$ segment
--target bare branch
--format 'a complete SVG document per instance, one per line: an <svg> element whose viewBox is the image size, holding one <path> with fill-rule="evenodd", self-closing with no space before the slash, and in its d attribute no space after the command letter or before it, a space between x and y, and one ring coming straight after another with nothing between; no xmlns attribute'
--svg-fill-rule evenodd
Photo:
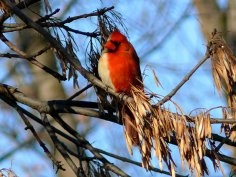
<svg viewBox="0 0 236 177"><path fill-rule="evenodd" d="M59 130L53 127L53 131L54 131L67 139L72 142L79 145L80 146L84 148L87 148L86 143L84 145L84 140L79 139L75 139L65 134ZM17 109L21 111L29 117L41 124L44 125L44 123L38 118L37 118L33 115L27 111L23 109L17 105ZM227 162L231 164L235 164L235 159L233 158L228 158L228 156L225 156L221 154L217 153L220 157L218 158L222 161ZM128 159L120 158L119 157L98 149L94 149L100 153L103 153L107 155L111 155L111 157L113 157L121 160L121 159L125 161ZM217 141L223 141L226 139L217 135L213 134L213 139ZM229 140L227 140L226 143L227 144L235 146L235 143L233 143ZM206 154L209 158L211 155L210 150L207 150L207 154ZM169 142L176 145L176 143L174 139L173 139ZM156 171L158 171L158 169L152 169L151 167L151 170ZM132 163L134 161L126 161L128 162ZM114 120L113 122L115 122ZM140 164L139 162L138 164ZM64 127L64 124L63 125Z"/></svg>
<svg viewBox="0 0 236 177"><path fill-rule="evenodd" d="M88 84L88 85L84 87L84 88L77 92L73 95L66 100L72 100L76 97L78 96L91 87L92 87L92 84Z"/></svg>
<svg viewBox="0 0 236 177"><path fill-rule="evenodd" d="M94 102L74 101L57 100L49 101L41 101L27 97L22 93L20 92L15 88L5 85L0 84L0 94L3 95L8 99L10 99L14 97L15 101L19 102L28 106L42 113L46 113L50 114L57 113L69 113L80 114L89 116L93 117L97 117L101 119L115 123L121 124L116 116L107 114L102 114L97 111L92 110L92 108L94 109L98 109L98 104ZM236 147L236 143L231 142L233 141L227 140L225 141L225 138L215 134L213 134L213 138L215 141L226 142L224 143ZM211 123L235 123L235 119L221 119L211 118ZM190 121L194 122L195 121L192 117ZM190 119L190 116L186 116L187 119ZM89 109L86 114L87 107Z"/></svg>
<svg viewBox="0 0 236 177"><path fill-rule="evenodd" d="M71 141L76 144L91 151L92 154L94 154L94 156L104 164L104 168L106 168L123 177L130 177L121 170L117 167L111 163L109 161L96 151L96 149L86 140L75 131L68 126L65 122L60 119L60 117L54 114L54 118L63 126L66 126L71 134L72 132L73 134L76 138L77 139L74 139L52 126L49 127L51 127L50 131L53 130L54 132L59 134L64 137L68 140ZM20 112L17 113L24 113L20 115L22 115L26 114L28 116L39 123L45 126L45 123L41 120L32 114L27 111L16 104L13 105L10 101L9 99L4 99L4 97L2 95L1 98L2 99L11 106L15 108L15 109ZM60 162L55 162L57 163L59 169L61 167ZM45 150L46 150L44 144L40 144L44 149ZM71 164L72 163L69 159L69 163ZM49 156L50 158L51 160L51 156ZM59 147L62 148L64 147Z"/></svg>
<svg viewBox="0 0 236 177"><path fill-rule="evenodd" d="M142 58L144 58L151 54L152 54L152 52L161 47L166 40L167 42L167 38L171 38L169 37L177 30L179 26L183 23L189 9L192 5L191 1L187 6L182 14L178 19L172 26L168 31L157 44L152 46L152 48L145 52L141 57Z"/></svg>
<svg viewBox="0 0 236 177"><path fill-rule="evenodd" d="M41 1L39 0L23 0L25 1L21 1L19 4L18 2L17 7L20 9L28 8L27 7L35 3ZM2 26L2 24L6 19L10 17L11 14L7 13L6 13L1 16L0 17L0 26Z"/></svg>
<svg viewBox="0 0 236 177"><path fill-rule="evenodd" d="M133 107L131 111L133 115L139 114L142 108L145 115L140 114L137 125L146 125L144 126L139 126L139 135L143 138L140 144L140 151L142 156L146 152L151 153L151 149L156 150L156 154L160 161L164 161L173 174L175 165L169 149L169 142L178 146L182 160L186 160L191 170L196 169L196 174L201 175L208 172L204 159L205 156L210 157L214 163L220 166L219 160L232 164L236 164L236 160L218 152L218 148L212 145L210 150L206 148L206 141L214 143L214 139L210 139L212 134L212 129L211 124L222 123L232 124L235 120L214 119L210 118L209 110L206 114L202 113L198 116L192 117L174 113L164 108L164 103L171 100L172 96L186 83L195 72L209 57L209 50L199 62L182 80L173 90L154 106L150 100L143 92L143 100L132 94L132 97L120 95L110 88L106 86L90 72L83 67L74 50L74 44L69 32L74 32L80 34L98 38L102 40L97 43L103 43L103 36L98 32L93 33L83 32L65 25L77 19L98 16L114 8L112 7L91 13L73 17L60 22L50 22L51 18L58 10L51 13L36 21L32 20L23 13L20 10L15 4L8 0L1 1L11 13L19 17L24 23L19 26L15 25L15 29L31 28L43 36L54 50L63 70L64 76L69 69L69 77L74 76L75 81L77 78L77 71L93 85L100 88L124 102L129 104L131 109L133 105L138 106L138 101L141 108ZM92 153L93 157L88 157L88 159L95 159L102 164L102 168L115 173L121 176L128 176L126 173L109 161L83 137L66 123L59 115L59 113L73 113L96 117L121 124L113 114L114 110L110 111L106 107L104 113L100 112L97 103L81 101L72 101L73 98L87 90L91 86L87 86L71 97L67 100L49 101L45 101L29 98L15 88L6 85L0 84L0 98L11 106L17 110L23 120L28 116L46 127L57 148L66 159L76 174L78 167L70 158L69 154L76 156L77 154L69 149L61 143L57 135L64 137L72 141L79 147L84 148ZM44 68L46 66L40 65L34 57L30 57L5 38L4 34L1 34L1 38L17 55L8 53L8 57L20 57L28 60L40 68ZM59 34L50 34L49 30L44 28L55 27L60 29L64 29L68 32L69 40L62 44ZM17 105L17 103L21 103L30 107L36 110L43 115L45 122L40 120L32 114ZM49 124L47 118L49 114L62 126L64 130L68 132L69 136L61 132ZM225 138L216 137L217 141L235 146L236 145ZM147 161L143 160L143 166L147 168L150 163L150 156L146 153ZM10 15L5 15L1 22L4 22ZM112 30L117 25L109 24ZM44 52L44 50L34 55L37 56ZM112 156L115 158L125 160L118 156ZM98 51L94 58L97 62ZM150 121L145 122L145 118L150 118ZM129 163L140 165L130 160ZM180 110L177 104L176 109ZM7 56L7 54L2 54L2 56ZM34 129L30 131L36 132ZM106 23L103 27L106 28Z"/></svg>
<svg viewBox="0 0 236 177"><path fill-rule="evenodd" d="M2 95L1 98L3 100L8 104L14 108L17 110L15 111L17 111L24 122L26 126L25 130L29 129L32 133L35 138L39 144L41 146L48 157L48 158L52 160L53 164L55 164L57 167L57 169L65 171L63 170L65 170L62 166L59 161L58 162L50 152L46 146L42 141L38 135L34 128L27 118L25 116L23 112L22 113L20 109L18 109L18 105L17 104L13 98L11 99L7 98Z"/></svg>
<svg viewBox="0 0 236 177"><path fill-rule="evenodd" d="M50 124L46 114L44 114L44 113L40 115L43 117L44 125L48 133L51 138L52 142L53 141L56 148L61 154L65 159L75 174L77 174L78 169L75 164L70 157L64 147L64 145L62 145L62 142L58 140L58 139Z"/></svg>
<svg viewBox="0 0 236 177"><path fill-rule="evenodd" d="M186 75L176 87L167 95L160 101L158 102L156 106L158 107L162 105L166 102L170 100L176 93L190 78L199 67L209 58L209 54L207 50L207 53L205 55L192 70L187 74Z"/></svg>
<svg viewBox="0 0 236 177"><path fill-rule="evenodd" d="M29 58L34 58L39 56L45 52L50 49L50 46L47 46L38 51L30 55L26 55L28 56L25 58L31 59ZM21 56L17 54L7 53L0 53L0 57L13 58L23 58Z"/></svg>
<svg viewBox="0 0 236 177"><path fill-rule="evenodd" d="M96 149L98 152L103 154L114 158L122 161L125 162L136 165L137 166L142 167L142 163L128 159L129 158L119 156L105 151L101 149L96 148ZM171 177L171 173L167 172L168 171L161 170L152 166L151 165L149 170L152 171L157 172L163 174L170 175ZM181 175L177 173L176 176L177 177L186 177L189 175Z"/></svg>
<svg viewBox="0 0 236 177"><path fill-rule="evenodd" d="M104 157L99 153L96 150L92 145L79 134L73 129L63 120L57 115L59 114L52 114L52 115L57 122L67 131L72 135L79 141L83 142L86 149L87 149L98 159L102 162L104 167L117 174L124 177L128 177L130 175L128 175L122 171L122 170L111 163Z"/></svg>
<svg viewBox="0 0 236 177"><path fill-rule="evenodd" d="M59 80L66 80L66 78L56 72L44 65L37 61L34 57L30 56L29 56L24 52L22 51L15 45L11 42L1 33L0 34L0 38L7 46L18 54L21 58L25 59L31 63L32 64L40 68L46 72L53 76ZM43 50L44 51L39 51L41 52L37 55L43 54L41 53L45 51Z"/></svg>

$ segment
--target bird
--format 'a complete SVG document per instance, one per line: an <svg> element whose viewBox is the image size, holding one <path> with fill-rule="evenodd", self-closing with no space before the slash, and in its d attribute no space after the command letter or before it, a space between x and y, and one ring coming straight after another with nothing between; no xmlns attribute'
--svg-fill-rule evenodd
<svg viewBox="0 0 236 177"><path fill-rule="evenodd" d="M103 50L98 62L98 74L104 84L113 89L117 93L122 93L131 96L131 90L132 86L133 86L139 89L143 89L142 76L141 74L139 58L132 44L128 40L126 36L122 34L119 30L114 30L110 35L104 45ZM128 135L131 145L140 145L139 136L136 128L136 124L135 119L133 114L125 103L121 103L118 107L118 111L122 118L125 129L126 135L126 142Z"/></svg>

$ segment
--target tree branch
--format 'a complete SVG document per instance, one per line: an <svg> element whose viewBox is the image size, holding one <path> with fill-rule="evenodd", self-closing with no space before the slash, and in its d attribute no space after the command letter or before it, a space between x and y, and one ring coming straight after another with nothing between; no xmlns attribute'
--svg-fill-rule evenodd
<svg viewBox="0 0 236 177"><path fill-rule="evenodd" d="M77 174L78 170L77 166L75 164L68 154L66 150L62 144L64 144L60 141L59 141L55 133L52 128L51 124L50 124L46 114L42 113L44 114L41 114L44 124L44 126L46 129L50 137L56 148L61 154L62 156L66 161L70 167L73 171L75 175Z"/></svg>
<svg viewBox="0 0 236 177"><path fill-rule="evenodd" d="M176 93L190 78L199 67L209 58L209 55L208 50L205 55L192 70L187 74L175 88L167 95L160 101L158 102L156 106L158 107L162 105L166 102L170 100Z"/></svg>
<svg viewBox="0 0 236 177"><path fill-rule="evenodd" d="M76 140L82 146L88 150L93 154L95 158L102 162L104 167L113 172L121 176L129 176L116 166L110 162L103 156L85 139L78 133L67 124L58 114L61 110L61 112L79 113L85 115L96 115L100 117L104 116L107 120L112 116L108 114L99 114L99 111L93 110L97 108L91 109L91 105L85 108L85 102L78 102L77 101L78 105L72 105L76 102L68 100L62 104L68 103L72 104L62 107L59 102L53 101L44 102L37 100L33 100L27 97L18 91L18 90L5 85L0 85L0 92L5 94L2 97L0 93L0 99L1 98L6 102L7 102L6 98L8 97L12 100L25 104L32 108L37 110L41 113L49 114L73 137L69 137ZM122 97L111 89L107 87L91 73L86 70L81 64L79 60L72 51L68 51L66 47L63 47L62 43L54 37L46 30L41 26L26 16L13 4L8 0L2 0L11 10L11 12L19 17L28 27L32 28L42 35L51 45L56 51L59 59L65 63L65 65L70 64L70 67L80 72L83 77L84 77L94 85L99 87L115 96L120 98L128 102L133 102L133 99L127 96ZM209 56L207 51L205 56L184 78L174 89L155 106L161 107L166 101L170 100L175 93L186 83L196 70L206 61ZM207 150L206 156L211 157L211 151L215 154L219 155L219 160L225 161L231 164L236 164L236 160L234 158L230 158L214 151ZM79 105L83 103L84 108L80 110ZM214 120L214 123L220 123L219 119L218 121ZM72 163L72 168L77 168ZM74 30L68 27L67 30ZM51 129L49 131L55 130L50 126ZM170 142L176 145L178 145L174 142ZM64 23L61 27L65 27ZM115 118L112 122L116 122ZM68 163L71 163L70 158ZM226 120L222 120L221 123L225 121ZM161 140L166 141L165 138ZM53 135L54 139L56 137ZM95 107L96 105L92 105Z"/></svg>
<svg viewBox="0 0 236 177"><path fill-rule="evenodd" d="M24 122L26 126L25 130L26 129L27 130L29 129L32 133L35 138L44 151L48 157L53 163L54 164L57 166L57 169L65 171L65 170L62 166L59 161L58 162L50 152L46 146L42 141L38 135L34 128L27 118L26 118L24 114L21 110L22 109L18 109L18 106L14 99L14 98L9 99L9 98L4 97L4 95L1 95L1 99L5 101L5 102L16 110Z"/></svg>
<svg viewBox="0 0 236 177"><path fill-rule="evenodd" d="M30 56L29 56L24 52L22 51L15 45L11 42L1 33L0 34L0 38L10 49L14 51L22 58L28 61L32 64L40 68L54 77L59 80L65 80L67 79L63 76L54 71L48 67L37 61L34 57ZM43 54L41 53L45 51L43 50L42 52L41 50L39 54Z"/></svg>
<svg viewBox="0 0 236 177"><path fill-rule="evenodd" d="M17 6L19 9L23 9L33 4L42 1L40 0L23 0L25 1L21 1L21 2L17 4ZM4 13L1 17L0 15L0 27L1 27L3 22L8 18L9 18L11 14Z"/></svg>
<svg viewBox="0 0 236 177"><path fill-rule="evenodd" d="M103 113L103 114L98 111L92 110L93 109L98 109L98 103L94 102L79 101L65 100L40 101L38 100L27 97L22 93L15 88L2 84L0 84L0 95L3 95L8 99L14 98L15 100L16 101L26 105L36 110L41 113L53 114L58 113L69 113L85 115L92 117L96 117L104 120L113 122L114 123L121 124L123 123L119 122L117 117L116 116L105 113ZM212 134L214 140L216 141L223 142L228 145L235 146L236 148L236 143L233 142L228 139L227 139L215 134ZM211 118L211 123L235 123L235 119L221 119ZM185 117L189 119L189 115ZM194 122L194 118L190 120Z"/></svg>
<svg viewBox="0 0 236 177"><path fill-rule="evenodd" d="M86 143L84 143L84 141L87 142L86 140L82 139L75 139L62 132L56 128L54 127L52 127L55 132L68 140L78 145L79 146L87 149ZM17 105L17 107L16 108L21 111L21 112L25 114L30 118L31 118L35 121L41 124L42 125L44 125L43 121L38 118L29 112ZM236 161L235 159L228 156L222 155L224 154L216 153L220 156L219 159L220 160L224 162L227 162L231 164L236 165L235 162ZM113 155L102 150L95 148L94 150L98 152L98 153L102 153L106 155L110 155L111 157L116 158L116 157L116 155ZM216 141L223 141L226 139L217 135L213 134L213 139L215 140L216 137ZM234 143L229 140L224 143L227 144L235 146L235 143ZM170 142L172 144L177 145L177 143L175 139L173 137ZM132 161L126 161L128 160L122 157L121 158L117 157L117 159L121 159L130 163L134 162ZM206 156L211 157L211 151L209 150L207 150L207 152ZM157 169L152 169L151 167L152 170L157 172L159 170ZM135 162L135 163L140 164L142 163ZM2 95L1 93L0 95ZM9 99L8 97L7 99ZM113 122L115 122L114 120Z"/></svg>

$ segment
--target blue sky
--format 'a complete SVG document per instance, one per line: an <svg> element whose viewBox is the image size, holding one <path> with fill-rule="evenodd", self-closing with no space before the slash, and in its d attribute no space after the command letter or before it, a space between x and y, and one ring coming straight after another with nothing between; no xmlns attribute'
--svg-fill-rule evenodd
<svg viewBox="0 0 236 177"><path fill-rule="evenodd" d="M137 52L140 57L142 72L147 65L151 65L159 79L163 87L157 87L153 84L154 80L150 70L144 73L147 74L144 80L146 87L159 94L164 96L170 92L197 63L204 55L206 48L206 44L200 30L199 21L196 10L191 5L189 0L181 1L175 1L164 6L160 4L166 2L162 0L156 1L100 1L89 0L89 1L76 3L64 17L66 17L88 13L97 9L114 5L116 11L120 13L124 20L130 40L135 47ZM225 105L223 98L220 98L214 86L210 70L210 63L208 60L186 83L177 93L172 99L179 104L186 114L197 108L204 108L208 109L222 105ZM92 132L87 136L88 140L96 147L125 156L129 157L124 140L122 127L114 124L96 119L94 119L92 124L96 125ZM0 167L12 167L19 176L25 176L23 165L25 167L33 165L28 159L34 159L35 163L40 163L43 159L36 153L28 149L21 151L4 162L0 163ZM93 19L85 19L73 23L69 26L80 30L92 32L96 26L96 21ZM154 46L159 43L182 14L188 5L190 6L184 19L165 40L162 45L154 50L148 55L142 56ZM109 158L113 162L120 165L132 176L155 176L154 173L148 173L143 169L139 168L130 168L126 165ZM86 57L84 54L86 43L86 38L76 35L75 38L80 49L77 54L84 62ZM54 171L50 162L46 165L44 164L40 167L46 170L38 176L54 176ZM51 6L63 10L68 0L58 2L54 0ZM69 95L77 91L72 88L72 81L63 83ZM5 144L12 144L11 140L2 137L0 143L0 148L3 149ZM221 112L217 110L211 113L213 117L221 117ZM172 146L175 158L178 158L178 150ZM135 155L131 158L139 160L139 153L135 151ZM79 79L80 85L84 85L85 79ZM210 173L215 174L210 163L209 164ZM214 132L219 133L219 127L215 126ZM5 72L0 72L0 80L5 74ZM86 99L91 99L96 100L95 96L90 96ZM6 83L15 85L9 79ZM152 164L159 165L155 159ZM181 165L177 170L181 173ZM224 2L220 1L223 8ZM168 103L167 107L173 108ZM42 150L38 146L38 152ZM6 63L0 60L1 64ZM190 174L185 170L185 174ZM5 115L1 114L2 119ZM166 175L157 175L161 177ZM10 116L14 115L6 113Z"/></svg>

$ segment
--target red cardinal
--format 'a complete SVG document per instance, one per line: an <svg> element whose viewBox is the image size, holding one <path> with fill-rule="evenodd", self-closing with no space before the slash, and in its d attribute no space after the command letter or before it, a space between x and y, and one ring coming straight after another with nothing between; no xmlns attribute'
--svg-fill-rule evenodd
<svg viewBox="0 0 236 177"><path fill-rule="evenodd" d="M124 35L119 32L120 31L114 30L110 35L107 41L104 46L104 49L98 63L98 71L99 75L103 82L105 84L114 89L118 93L124 93L130 95L131 89L131 85L143 89L141 71L140 73L139 59L134 48ZM126 105L122 105L124 106L120 106L119 110L122 116L125 127L125 130L131 140L132 145L139 145L139 139L138 134L135 127L136 127L135 120L133 115Z"/></svg>

